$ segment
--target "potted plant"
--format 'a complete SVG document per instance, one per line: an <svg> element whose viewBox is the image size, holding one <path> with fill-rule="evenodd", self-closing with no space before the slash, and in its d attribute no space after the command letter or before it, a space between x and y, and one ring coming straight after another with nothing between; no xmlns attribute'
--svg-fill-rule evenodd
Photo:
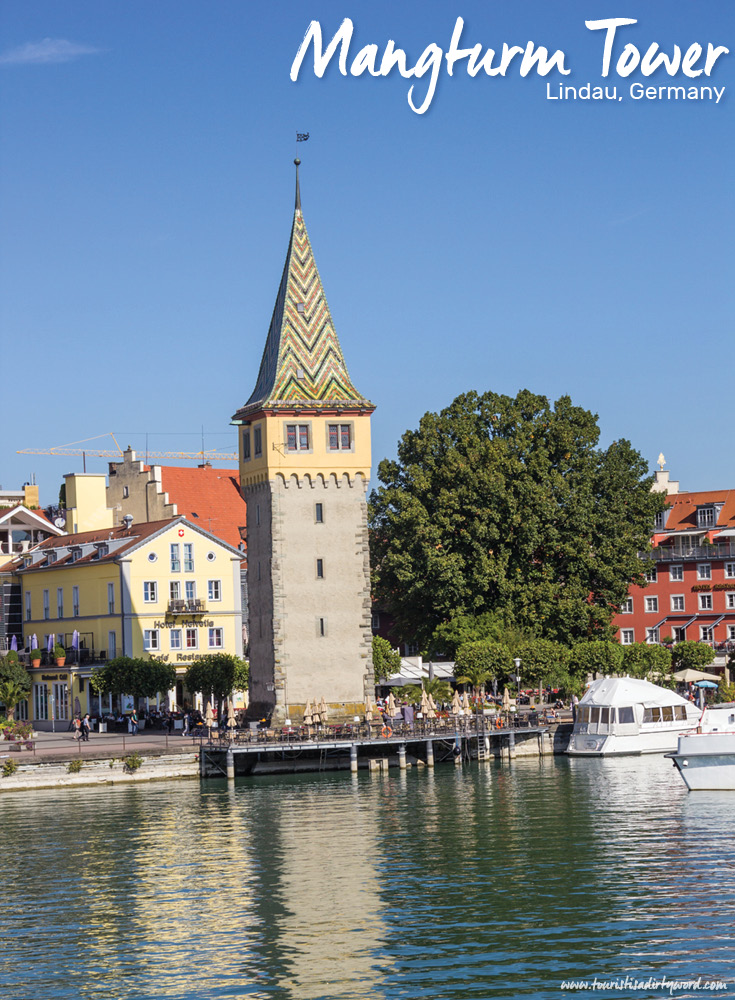
<svg viewBox="0 0 735 1000"><path fill-rule="evenodd" d="M30 658L33 669L37 669L40 667L41 659L41 651L38 647L30 650Z"/></svg>
<svg viewBox="0 0 735 1000"><path fill-rule="evenodd" d="M63 667L65 664L66 652L63 646L57 643L54 646L53 654L55 659L56 665L59 667Z"/></svg>
<svg viewBox="0 0 735 1000"><path fill-rule="evenodd" d="M18 652L13 649L9 649L5 655L6 656L6 660L9 664L16 665L19 663L19 659Z"/></svg>

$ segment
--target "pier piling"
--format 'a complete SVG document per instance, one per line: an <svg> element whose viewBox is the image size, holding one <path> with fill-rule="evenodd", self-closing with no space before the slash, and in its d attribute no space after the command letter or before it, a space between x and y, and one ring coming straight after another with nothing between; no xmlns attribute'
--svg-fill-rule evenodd
<svg viewBox="0 0 735 1000"><path fill-rule="evenodd" d="M398 751L399 767L402 771L406 769L406 748L405 744L400 744Z"/></svg>
<svg viewBox="0 0 735 1000"><path fill-rule="evenodd" d="M433 768L434 766L433 741L427 739L426 744L426 764L429 768Z"/></svg>
<svg viewBox="0 0 735 1000"><path fill-rule="evenodd" d="M352 773L357 773L358 769L358 749L357 744L352 744L350 748L350 769Z"/></svg>

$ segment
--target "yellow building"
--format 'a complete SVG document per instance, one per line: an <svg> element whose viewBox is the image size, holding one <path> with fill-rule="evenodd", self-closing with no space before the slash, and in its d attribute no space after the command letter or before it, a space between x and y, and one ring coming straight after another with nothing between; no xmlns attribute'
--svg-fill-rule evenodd
<svg viewBox="0 0 735 1000"><path fill-rule="evenodd" d="M31 647L34 634L44 654L41 665L31 669L33 684L27 715L39 729L51 729L51 720L68 720L75 711L97 713L101 705L88 684L93 666L119 655L156 658L173 664L181 676L192 661L212 652L225 652L243 656L240 572L243 553L180 516L156 522L134 523L128 517L124 525L49 539L25 557L23 567L17 570L21 583L25 648ZM67 660L61 669L46 651L50 636L67 650ZM182 707L185 694L180 680L175 691L161 694ZM106 712L115 707L110 697L104 695L101 708ZM72 649L74 631L79 635L79 653Z"/></svg>

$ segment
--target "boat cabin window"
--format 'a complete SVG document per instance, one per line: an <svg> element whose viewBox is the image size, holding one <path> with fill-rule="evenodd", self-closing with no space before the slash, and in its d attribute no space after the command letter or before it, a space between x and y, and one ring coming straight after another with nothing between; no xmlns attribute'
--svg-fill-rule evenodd
<svg viewBox="0 0 735 1000"><path fill-rule="evenodd" d="M662 710L663 722L672 722L674 719L673 706L664 706Z"/></svg>
<svg viewBox="0 0 735 1000"><path fill-rule="evenodd" d="M618 708L618 722L621 724L630 724L634 723L634 714L632 705Z"/></svg>
<svg viewBox="0 0 735 1000"><path fill-rule="evenodd" d="M589 723L589 710L588 706L583 706L579 705L577 711L577 722L585 724Z"/></svg>
<svg viewBox="0 0 735 1000"><path fill-rule="evenodd" d="M662 717L660 707L649 707L644 709L643 723L660 722Z"/></svg>
<svg viewBox="0 0 735 1000"><path fill-rule="evenodd" d="M600 708L597 706L591 706L589 710L590 714L590 718L589 720L591 724L598 724L600 716Z"/></svg>
<svg viewBox="0 0 735 1000"><path fill-rule="evenodd" d="M609 707L602 707L600 710L600 724L608 725L610 721L610 711Z"/></svg>
<svg viewBox="0 0 735 1000"><path fill-rule="evenodd" d="M674 718L677 720L686 720L686 706L682 705L674 706Z"/></svg>

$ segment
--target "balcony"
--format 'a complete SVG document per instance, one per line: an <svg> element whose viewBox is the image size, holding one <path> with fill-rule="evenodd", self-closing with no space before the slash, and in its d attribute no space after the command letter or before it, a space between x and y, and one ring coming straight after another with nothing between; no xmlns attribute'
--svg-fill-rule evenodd
<svg viewBox="0 0 735 1000"><path fill-rule="evenodd" d="M731 542L726 544L694 546L683 548L661 545L653 549L649 557L657 562L680 562L689 560L712 561L731 559L735 559L735 545Z"/></svg>
<svg viewBox="0 0 735 1000"><path fill-rule="evenodd" d="M177 599L168 601L167 613L172 615L195 614L201 614L206 613L206 605L204 600L200 599L185 600Z"/></svg>

